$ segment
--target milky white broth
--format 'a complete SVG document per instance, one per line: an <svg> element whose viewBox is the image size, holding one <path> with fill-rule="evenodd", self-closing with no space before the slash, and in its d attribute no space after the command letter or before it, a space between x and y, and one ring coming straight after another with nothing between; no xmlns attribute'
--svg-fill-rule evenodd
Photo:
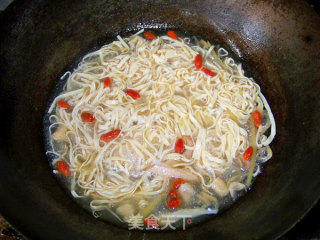
<svg viewBox="0 0 320 240"><path fill-rule="evenodd" d="M67 72L61 79L65 85L51 103L45 121L47 136L47 152L54 171L82 206L92 211L94 215L123 226L129 226L135 215L145 219L151 215L157 219L152 228L162 228L165 224L165 214L175 216L174 226L181 224L182 215L188 215L194 223L211 214L215 214L236 200L238 196L250 188L253 179L260 171L261 164L271 158L272 152L269 146L276 132L274 119L269 105L254 80L245 76L242 66L231 58L226 50L194 37L176 38L172 33L159 35L147 33L142 31L123 39L119 35L114 42L86 55L72 72ZM141 225L145 230L148 223L146 222Z"/></svg>

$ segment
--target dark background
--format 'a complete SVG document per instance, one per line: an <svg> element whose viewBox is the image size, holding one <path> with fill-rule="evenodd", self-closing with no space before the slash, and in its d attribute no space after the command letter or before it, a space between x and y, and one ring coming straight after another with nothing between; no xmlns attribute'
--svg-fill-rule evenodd
<svg viewBox="0 0 320 240"><path fill-rule="evenodd" d="M281 236L280 240L286 240L291 239L295 240L310 239L320 239L320 222L319 218L320 212L320 203L318 200L318 202L306 215L301 221L297 223L295 227L294 227L282 237ZM320 17L320 0L308 0L308 2L311 6L318 14Z"/></svg>
<svg viewBox="0 0 320 240"><path fill-rule="evenodd" d="M318 202L306 215L303 219L296 224L290 231L280 238L280 240L286 240L291 239L289 240L316 239L320 239L320 222L319 218L320 214L320 202ZM0 240L11 239L21 239L19 234L9 226L3 223L0 227L1 233ZM308 0L308 2L315 11L320 15L320 0ZM14 0L0 0L0 14L10 3ZM2 220L0 215L0 224Z"/></svg>

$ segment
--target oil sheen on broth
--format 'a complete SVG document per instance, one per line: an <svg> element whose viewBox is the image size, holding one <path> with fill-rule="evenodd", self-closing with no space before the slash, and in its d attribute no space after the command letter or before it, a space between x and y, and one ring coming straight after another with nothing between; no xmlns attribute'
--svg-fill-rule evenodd
<svg viewBox="0 0 320 240"><path fill-rule="evenodd" d="M119 36L117 40L97 50L86 55L72 72L67 72L57 86L64 84L63 88L51 102L45 120L47 151L53 171L82 206L91 211L95 216L125 227L137 216L144 220L144 226L151 224L151 228L162 228L167 215L174 217L174 226L179 227L182 216L189 215L194 223L219 212L233 202L251 186L253 179L260 172L261 164L271 158L272 152L269 146L276 133L275 121L270 108L259 87L252 79L245 76L241 64L234 61L225 49L194 37L178 37L174 30L160 35L142 30L124 39Z"/></svg>

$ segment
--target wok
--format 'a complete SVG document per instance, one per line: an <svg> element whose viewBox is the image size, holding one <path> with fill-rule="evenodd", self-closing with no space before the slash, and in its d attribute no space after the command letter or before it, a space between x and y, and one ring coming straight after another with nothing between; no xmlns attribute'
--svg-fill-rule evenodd
<svg viewBox="0 0 320 240"><path fill-rule="evenodd" d="M319 145L320 117L320 70L320 19L304 1L286 1L282 0L264 1L249 0L243 1L228 0L206 1L153 1L149 0L129 1L99 1L71 0L59 1L34 0L14 2L1 16L0 36L0 104L1 108L0 143L0 213L27 237L33 239L205 239L272 239L280 236L293 226L320 198L320 149ZM90 50L114 39L115 35L125 33L142 27L181 30L222 44L244 61L250 73L260 85L272 108L277 124L277 134L272 146L274 156L265 166L262 173L254 183L253 189L227 210L210 220L184 231L155 233L130 231L113 226L94 218L79 206L62 188L52 174L47 162L43 141L42 121L48 99L57 81L69 66Z"/></svg>

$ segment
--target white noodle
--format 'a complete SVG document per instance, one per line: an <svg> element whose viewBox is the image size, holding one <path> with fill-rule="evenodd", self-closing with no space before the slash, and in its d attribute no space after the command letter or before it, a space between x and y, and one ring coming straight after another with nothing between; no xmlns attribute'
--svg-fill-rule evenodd
<svg viewBox="0 0 320 240"><path fill-rule="evenodd" d="M146 197L166 191L169 179L163 175L151 176L148 170L154 164L164 163L169 164L171 168L178 168L188 173L198 176L203 189L208 192L212 191L211 186L216 177L222 174L239 160L249 145L249 136L246 127L257 102L257 109L262 112L265 107L267 114L266 119L270 119L271 133L269 137L262 135L266 129L259 128L256 141L259 148L270 144L276 133L275 121L270 108L259 87L254 81L244 76L242 67L227 56L228 52L222 48L215 52L214 47L206 43L206 49L196 46L190 46L183 39L173 40L165 35L152 41L137 36L145 30L141 30L136 34L124 39L117 35L118 40L86 55L73 73L68 72L61 78L68 77L64 92L55 98L48 112L56 111L53 119L52 127L59 123L68 127L66 147L59 150L53 149L53 153L67 161L72 172L71 191L73 196L77 197L93 195L97 198L90 203L94 212L106 208L110 204L117 203L134 195ZM186 146L187 151L191 151L191 158L174 153L175 141L183 135L189 135L194 142L194 146ZM214 78L209 76L194 67L194 58L199 52L204 55L205 66L217 74ZM101 135L115 129L121 129L121 135L107 143L100 140ZM96 123L84 123L81 118L82 112L91 112L96 119ZM241 183L236 182L228 186L232 196L245 186ZM142 97L136 100L125 94L126 89L135 89ZM58 100L67 101L72 107L67 111L55 106ZM105 77L110 77L112 82L110 87L104 88L103 84ZM262 158L261 162L267 161L273 154L268 147L268 154ZM223 62L219 59L218 55L225 57Z"/></svg>

